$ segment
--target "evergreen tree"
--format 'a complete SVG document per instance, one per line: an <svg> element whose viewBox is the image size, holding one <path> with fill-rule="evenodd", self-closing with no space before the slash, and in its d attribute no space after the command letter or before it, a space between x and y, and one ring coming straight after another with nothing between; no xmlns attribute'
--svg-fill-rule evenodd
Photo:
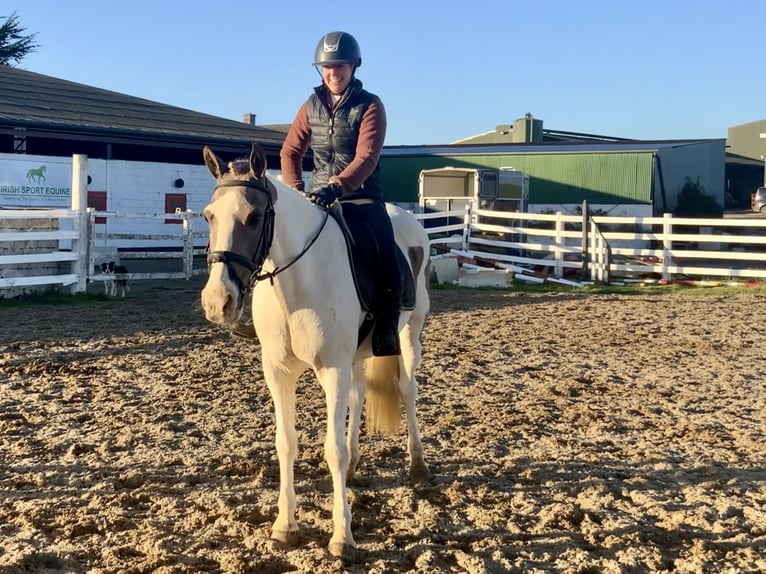
<svg viewBox="0 0 766 574"><path fill-rule="evenodd" d="M24 35L25 29L20 24L16 12L14 12L2 22L2 17L0 17L0 54L0 65L10 66L14 63L18 63L29 53L33 51L39 46L34 42L35 38L35 34Z"/></svg>

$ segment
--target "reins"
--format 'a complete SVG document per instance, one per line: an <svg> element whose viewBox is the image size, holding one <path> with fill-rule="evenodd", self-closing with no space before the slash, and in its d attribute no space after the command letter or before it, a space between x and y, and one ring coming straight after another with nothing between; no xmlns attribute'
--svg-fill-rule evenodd
<svg viewBox="0 0 766 574"><path fill-rule="evenodd" d="M258 281L268 279L272 285L276 276L289 268L304 256L319 237L326 225L329 215L329 209L324 209L324 216L320 227L308 243L299 254L282 267L277 266L274 270L260 273L273 243L275 215L272 193L270 189L257 180L237 180L218 184L213 191L227 187L247 187L264 193L267 198L266 207L264 211L264 223L252 257L248 258L235 252L226 250L209 252L207 256L208 266L220 262L226 265L238 287L243 294L249 293ZM234 263L238 264L246 268L251 273L246 285L241 281L232 267Z"/></svg>

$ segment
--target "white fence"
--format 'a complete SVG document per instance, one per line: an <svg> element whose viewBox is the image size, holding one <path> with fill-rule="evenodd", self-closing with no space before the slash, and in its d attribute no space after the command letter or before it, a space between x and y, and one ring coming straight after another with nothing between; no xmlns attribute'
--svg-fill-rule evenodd
<svg viewBox="0 0 766 574"><path fill-rule="evenodd" d="M474 209L469 204L464 211L438 212L418 215L428 229L432 245L438 251L460 257L464 268L505 270L514 272L518 278L541 282L546 281L573 284L582 279L599 282L650 280L666 281L759 280L766 278L766 219L677 218L669 214L659 217L622 217L516 213ZM443 221L442 225L428 226Z"/></svg>
<svg viewBox="0 0 766 574"><path fill-rule="evenodd" d="M55 285L67 286L72 293L84 291L88 283L114 279L100 272L100 263L112 261L131 269L130 261L142 261L133 267L160 268L145 272L129 272L125 277L130 280L157 279L188 279L207 270L194 267L194 257L204 255L205 249L194 245L203 245L207 237L206 230L194 232L194 223L201 218L198 213L118 213L87 210L85 218L81 219L78 210L63 210L36 209L32 210L0 210L0 299L6 291L14 295L25 288ZM118 219L137 225L155 220L178 221L177 231L164 234L118 233L106 233L107 224L96 223L97 219L108 221ZM45 222L50 228L45 230L35 229L34 221ZM29 228L21 229L8 223L14 220ZM134 243L136 247L112 247L118 244Z"/></svg>
<svg viewBox="0 0 766 574"><path fill-rule="evenodd" d="M46 209L42 210L0 210L0 295L4 289L34 287L57 284L67 286L78 283L82 270L79 265L83 259L78 249L63 249L62 246L76 244L81 236L79 215L76 211L64 209ZM50 272L60 267L68 267L65 273Z"/></svg>
<svg viewBox="0 0 766 574"><path fill-rule="evenodd" d="M766 219L699 219L664 217L620 217L502 212L474 209L470 204L462 211L415 214L427 229L436 256L455 255L467 270L485 269L503 272L531 281L550 281L578 286L584 280L603 282L652 278L659 280L766 279ZM73 209L0 210L0 298L29 289L55 285L67 287L71 292L85 292L88 283L106 280L98 265L113 259L128 267L127 279L187 279L206 270L194 267L195 257L203 256L206 239L206 228L197 213L119 213L94 211L86 208L85 166L75 157L73 163ZM141 221L160 219L180 221L165 234L127 233L125 229L142 229ZM144 260L145 272L131 272L126 260ZM108 228L124 230L119 233L107 233ZM108 222L117 220L121 224L109 226Z"/></svg>
<svg viewBox="0 0 766 574"><path fill-rule="evenodd" d="M195 213L119 213L95 211L87 208L87 157L74 155L72 166L72 205L70 209L0 209L0 298L16 295L37 288L56 285L65 287L72 292L84 292L90 282L104 281L108 278L100 272L100 263L111 261L125 265L127 260L153 260L155 269L150 272L133 272L126 274L129 280L154 279L187 279L206 270L193 268L194 258L205 250L194 245L205 245L207 234L200 224L196 231L193 224L200 221L200 215ZM136 233L135 230L150 228L158 219L179 224L166 225L167 233ZM107 232L108 229L126 229L121 225L109 225L115 222L126 223L131 232Z"/></svg>
<svg viewBox="0 0 766 574"><path fill-rule="evenodd" d="M196 275L206 272L206 268L194 268L195 256L205 255L205 248L196 246L203 245L207 239L207 229L199 230L202 215L188 211L173 214L161 213L122 213L95 211L88 209L88 281L105 281L113 278L99 273L99 265L104 262L114 261L128 268L126 278L130 280L161 279L188 279ZM159 220L167 222L178 222L164 234L150 233L107 232L109 221L120 220L125 228L133 228ZM142 261L137 267L158 267L161 269L142 272L130 272L131 264L126 261ZM113 246L118 244L123 246L119 250Z"/></svg>

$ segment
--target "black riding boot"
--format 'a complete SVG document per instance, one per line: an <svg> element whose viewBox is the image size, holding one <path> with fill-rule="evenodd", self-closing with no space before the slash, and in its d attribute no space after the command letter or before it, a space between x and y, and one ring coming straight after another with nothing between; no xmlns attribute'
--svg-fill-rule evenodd
<svg viewBox="0 0 766 574"><path fill-rule="evenodd" d="M401 287L397 285L398 289L383 289L379 295L378 318L374 327L372 335L372 348L374 356L385 356L398 355L401 353L399 340L399 314L401 295Z"/></svg>
<svg viewBox="0 0 766 574"><path fill-rule="evenodd" d="M374 356L387 356L398 355L401 353L399 341L399 310L394 312L382 313L378 318L373 330L372 339L372 350Z"/></svg>

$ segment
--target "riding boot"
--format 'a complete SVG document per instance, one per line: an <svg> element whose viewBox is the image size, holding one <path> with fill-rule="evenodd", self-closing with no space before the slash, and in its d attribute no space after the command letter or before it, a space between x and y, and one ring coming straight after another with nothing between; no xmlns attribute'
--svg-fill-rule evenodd
<svg viewBox="0 0 766 574"><path fill-rule="evenodd" d="M399 341L399 310L394 312L382 313L378 318L374 327L372 337L372 350L374 356L387 356L398 355L401 353Z"/></svg>
<svg viewBox="0 0 766 574"><path fill-rule="evenodd" d="M245 302L245 307L246 311L242 313L239 319L230 329L231 334L235 336L247 339L256 339L256 334L251 313L249 312L250 306L250 302L249 298Z"/></svg>
<svg viewBox="0 0 766 574"><path fill-rule="evenodd" d="M397 289L384 289L379 293L378 318L372 332L372 350L374 356L385 356L398 355L401 353L399 341L399 314L401 295L401 286Z"/></svg>
<svg viewBox="0 0 766 574"><path fill-rule="evenodd" d="M252 322L248 323L242 322L236 322L230 329L231 334L235 336L247 339L256 339L256 333Z"/></svg>

